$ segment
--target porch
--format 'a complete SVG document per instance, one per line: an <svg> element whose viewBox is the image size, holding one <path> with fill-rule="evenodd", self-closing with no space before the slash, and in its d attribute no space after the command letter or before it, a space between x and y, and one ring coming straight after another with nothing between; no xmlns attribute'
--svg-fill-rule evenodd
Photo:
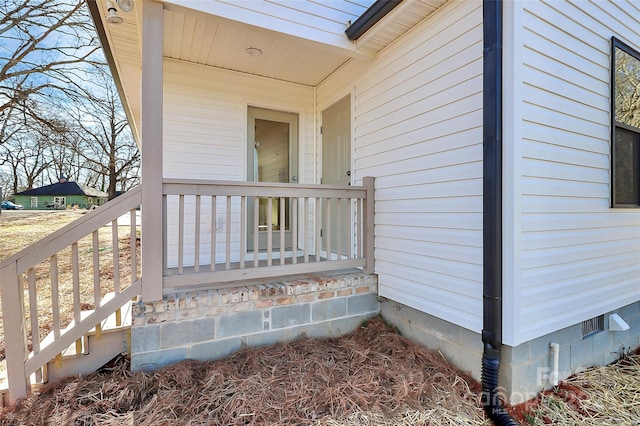
<svg viewBox="0 0 640 426"><path fill-rule="evenodd" d="M180 315L184 318L213 317L231 312L255 312L261 309L259 325L263 326L262 315L270 315L272 306L306 304L304 309L335 309L334 305L318 302L332 294L346 308L341 316L356 321L359 315L371 315L369 305L376 292L373 270L373 178L364 178L362 186L341 186L215 181L165 180L162 185L162 225L160 229L144 221L143 189L139 187L89 212L81 218L0 263L7 378L4 391L11 402L25 396L33 386L57 376L54 371L72 358L64 354L72 346L74 359L100 356L99 344L106 322L121 332L120 347L146 353L144 331L150 324L158 324L158 310L171 311L168 300L183 300L172 306L199 308ZM156 267L161 269L162 280L143 280L141 259L145 259L144 268ZM63 267L71 270L72 294L64 295L60 289ZM133 327L139 331L132 335L122 313L133 299ZM149 244L162 247L162 259L147 256ZM302 325L298 332L308 333L312 316L293 325ZM144 298L145 288L157 286L146 294L161 294L161 300ZM196 301L203 298L221 308L200 306ZM316 314L330 322L319 322L314 326L329 328L332 318ZM126 226L119 225L118 219L125 214L130 218ZM92 335L94 348L89 348L87 335ZM285 282L298 282L290 291ZM241 305L224 305L223 299L229 303L248 302ZM141 224L137 212L140 207L143 211ZM277 301L273 296L293 296ZM138 255L139 241L143 243Z"/></svg>

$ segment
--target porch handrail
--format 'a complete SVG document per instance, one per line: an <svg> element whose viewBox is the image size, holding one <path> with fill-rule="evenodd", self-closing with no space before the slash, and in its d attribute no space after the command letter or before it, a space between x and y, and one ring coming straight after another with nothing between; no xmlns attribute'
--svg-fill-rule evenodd
<svg viewBox="0 0 640 426"><path fill-rule="evenodd" d="M137 268L136 241L137 237L136 210L141 204L141 188L138 186L68 224L41 240L0 262L0 282L2 305L9 398L12 403L26 396L30 387L30 375L35 372L37 380L42 380L44 366L59 354L93 328L98 329L100 322L115 312L118 319L119 309L141 291L141 282ZM49 271L53 321L52 330L53 339L46 345L39 335L38 305L36 265L49 261ZM85 317L81 316L79 256L78 241L92 235L93 280L92 287L95 310ZM58 288L58 256L61 251L71 248L71 263L73 287L73 319L70 326L63 331ZM111 239L114 267L113 273L114 297L103 305L101 300L99 230L111 222ZM121 289L119 271L118 218L130 212L131 272L130 286ZM25 290L23 286L25 272L29 299L30 325L27 321L25 310ZM29 355L27 331L31 330L32 351Z"/></svg>
<svg viewBox="0 0 640 426"><path fill-rule="evenodd" d="M365 176L361 186L345 185L297 184L270 182L212 181L182 179L167 179L163 180L164 238L165 244L163 286L165 293L175 291L179 288L213 285L242 280L361 267L365 273L373 273L373 232L374 178ZM260 226L258 222L259 201L264 201L262 207L267 218ZM258 233L265 234L265 248L259 245ZM175 243L169 252L167 233L171 235ZM175 219L170 231L167 223L169 216ZM289 222L289 227L281 226L284 216ZM338 222L332 224L326 218L320 227L322 216ZM335 230L346 228L347 232L345 236ZM208 222L209 232L203 229L203 222ZM275 230L273 225L276 214L278 224ZM192 252L185 254L187 245ZM247 218L253 214L253 223ZM253 230L253 239L247 234ZM223 226L218 228L219 219Z"/></svg>
<svg viewBox="0 0 640 426"><path fill-rule="evenodd" d="M66 225L30 246L12 255L0 262L0 270L12 263L17 263L17 273L23 273L33 266L47 259L54 254L69 246L72 242L77 241L104 225L141 205L141 187L137 186L115 199L87 212L84 216Z"/></svg>

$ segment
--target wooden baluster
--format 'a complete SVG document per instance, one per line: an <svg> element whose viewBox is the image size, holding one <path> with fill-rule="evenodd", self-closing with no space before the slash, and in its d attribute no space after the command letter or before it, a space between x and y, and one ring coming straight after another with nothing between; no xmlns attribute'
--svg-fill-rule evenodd
<svg viewBox="0 0 640 426"><path fill-rule="evenodd" d="M131 283L134 283L137 279L137 214L135 209L130 211L130 236L131 258Z"/></svg>
<svg viewBox="0 0 640 426"><path fill-rule="evenodd" d="M267 202L267 266L272 266L272 259L273 237L273 216L272 212L273 202L273 197L268 197Z"/></svg>
<svg viewBox="0 0 640 426"><path fill-rule="evenodd" d="M211 249L210 270L215 272L216 266L216 248L217 240L216 242L217 234L217 200L214 194L211 198L211 229L210 233L211 245Z"/></svg>
<svg viewBox="0 0 640 426"><path fill-rule="evenodd" d="M327 198L326 207L326 215L324 221L324 225L327 227L324 231L325 238L326 256L326 260L329 261L331 260L331 202L332 198Z"/></svg>
<svg viewBox="0 0 640 426"><path fill-rule="evenodd" d="M356 218L357 222L356 229L357 227L356 235L357 255L358 259L363 257L363 242L362 238L363 232L362 233L363 228L362 223L363 216L363 212L362 205L363 207L363 202L362 198L358 198L356 202L357 202L357 207Z"/></svg>
<svg viewBox="0 0 640 426"><path fill-rule="evenodd" d="M316 234L315 241L316 251L315 255L316 259L316 262L320 262L321 258L321 242L322 220L321 216L322 206L322 198L315 198L316 207L315 224L315 236Z"/></svg>
<svg viewBox="0 0 640 426"><path fill-rule="evenodd" d="M259 205L260 197L254 197L254 222L253 226L254 236L254 267L259 267Z"/></svg>
<svg viewBox="0 0 640 426"><path fill-rule="evenodd" d="M201 209L201 199L200 195L196 195L195 202L196 202L195 209L195 220L194 253L194 272L197 273L199 272L200 260L200 231Z"/></svg>
<svg viewBox="0 0 640 426"><path fill-rule="evenodd" d="M309 197L304 197L303 225L304 241L303 240L304 247L303 245L304 251L304 263L309 263Z"/></svg>
<svg viewBox="0 0 640 426"><path fill-rule="evenodd" d="M230 264L231 254L231 196L226 196L226 221L225 225L226 235L226 252L225 257L226 261L225 265L227 270L229 270L231 266Z"/></svg>
<svg viewBox="0 0 640 426"><path fill-rule="evenodd" d="M114 291L117 295L121 291L120 275L120 270L119 263L120 259L119 246L119 236L117 219L112 221L112 235L113 257L113 265L114 287Z"/></svg>
<svg viewBox="0 0 640 426"><path fill-rule="evenodd" d="M299 202L297 197L291 198L292 210L292 218L291 222L292 236L292 245L291 243L292 251L292 264L297 264L297 256L298 240L297 242L298 234L298 224L297 220L298 216L298 208Z"/></svg>
<svg viewBox="0 0 640 426"><path fill-rule="evenodd" d="M118 225L117 219L112 221L112 235L113 257L113 270L114 290L115 294L119 294L121 289L119 259L120 259L119 246ZM117 309L115 313L116 321L116 326L121 326L122 322L121 309Z"/></svg>
<svg viewBox="0 0 640 426"><path fill-rule="evenodd" d="M183 274L184 262L184 195L180 193L179 200L179 218L178 241L178 274Z"/></svg>
<svg viewBox="0 0 640 426"><path fill-rule="evenodd" d="M279 219L278 223L279 225L280 247L280 265L284 264L285 260L285 230L286 226L285 215L285 197L279 197Z"/></svg>
<svg viewBox="0 0 640 426"><path fill-rule="evenodd" d="M72 259L72 272L73 294L73 302L74 324L79 324L81 320L80 289L79 276L79 260L78 243L74 242L71 246ZM82 354L82 340L78 339L75 344L77 354Z"/></svg>
<svg viewBox="0 0 640 426"><path fill-rule="evenodd" d="M50 257L51 294L52 311L53 323L53 331L55 339L59 338L61 333L60 316L59 291L59 287L58 274L59 274L57 261L57 255L55 254Z"/></svg>
<svg viewBox="0 0 640 426"><path fill-rule="evenodd" d="M246 242L247 230L246 218L247 200L247 196L241 196L240 201L241 212L240 217L240 269L245 269Z"/></svg>
<svg viewBox="0 0 640 426"><path fill-rule="evenodd" d="M30 312L31 331L32 343L32 350L35 355L40 351L39 319L38 318L38 306L35 269L30 267L27 274L28 280L28 288ZM36 381L38 382L42 382L42 368L35 371Z"/></svg>
<svg viewBox="0 0 640 426"><path fill-rule="evenodd" d="M92 247L93 269L93 281L94 299L94 303L95 309L99 308L101 304L100 271L99 254L100 247L99 246L99 232L95 230L92 234ZM102 333L101 324L96 324L95 328L96 332L96 337L98 340L102 338ZM56 365L58 361L56 358Z"/></svg>
<svg viewBox="0 0 640 426"><path fill-rule="evenodd" d="M57 255L53 254L50 258L50 262L51 292L52 313L53 319L53 327L54 341L59 338L61 333L60 318L59 289ZM55 365L58 369L62 367L62 354L60 353L55 356Z"/></svg>
<svg viewBox="0 0 640 426"><path fill-rule="evenodd" d="M100 274L99 251L100 253L99 240L99 232L95 230L92 234L92 249L93 271L93 283L94 303L96 310L101 304Z"/></svg>
<svg viewBox="0 0 640 426"><path fill-rule="evenodd" d="M337 260L341 260L341 242L342 244L341 237L341 232L343 203L343 199L341 197L336 200L337 202L337 218L336 229L337 233L336 244L336 252Z"/></svg>

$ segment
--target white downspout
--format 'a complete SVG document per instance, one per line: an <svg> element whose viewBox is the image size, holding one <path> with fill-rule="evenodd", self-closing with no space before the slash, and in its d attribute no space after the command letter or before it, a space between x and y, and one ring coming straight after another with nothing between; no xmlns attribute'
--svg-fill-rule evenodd
<svg viewBox="0 0 640 426"><path fill-rule="evenodd" d="M550 377L550 380L553 386L557 386L559 382L559 350L560 348L558 343L552 342L551 341L550 346L552 350L553 356L553 365Z"/></svg>

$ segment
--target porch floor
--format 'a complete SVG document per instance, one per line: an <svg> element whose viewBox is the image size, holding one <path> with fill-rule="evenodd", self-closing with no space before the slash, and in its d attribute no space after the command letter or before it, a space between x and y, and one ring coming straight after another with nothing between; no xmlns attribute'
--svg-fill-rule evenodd
<svg viewBox="0 0 640 426"><path fill-rule="evenodd" d="M192 276L201 273L205 273L246 269L247 270L266 268L272 266L314 264L320 262L330 262L325 255L318 258L315 255L309 256L306 262L303 256L298 256L295 264L292 257L286 257L282 263L279 256L271 258L271 265L268 265L268 259L260 259L256 267L252 258L246 260L243 268L239 262L230 262L228 267L226 263L216 263L213 270L210 264L201 264L196 272L195 266L183 266L181 273L179 267L172 267L165 269L165 277ZM312 277L316 278L321 277L328 278L347 274L362 273L361 268L344 268L340 269L309 273L294 273L286 275L280 275L274 278L265 277L253 278L213 283L199 286L209 288L223 288L265 283L265 282L283 282L295 280L300 280L306 277ZM336 258L335 252L332 256L334 262ZM165 290L170 292L171 288L166 287ZM343 255L341 259L347 259Z"/></svg>

